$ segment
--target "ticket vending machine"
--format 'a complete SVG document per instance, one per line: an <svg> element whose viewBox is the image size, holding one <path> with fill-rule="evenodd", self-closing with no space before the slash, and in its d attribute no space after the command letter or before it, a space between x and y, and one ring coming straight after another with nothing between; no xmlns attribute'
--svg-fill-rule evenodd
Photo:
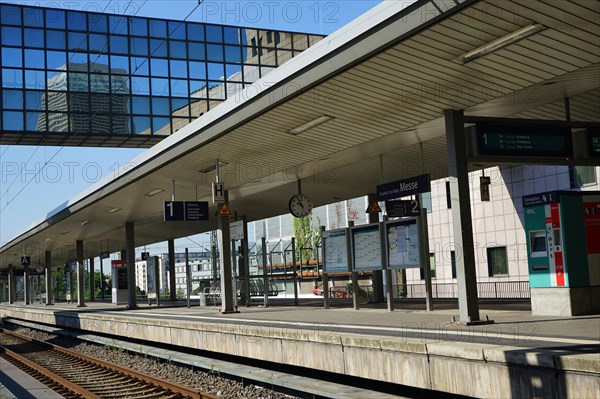
<svg viewBox="0 0 600 399"><path fill-rule="evenodd" d="M600 313L600 192L556 191L524 196L523 201L531 297L532 315L543 315L569 316Z"/></svg>

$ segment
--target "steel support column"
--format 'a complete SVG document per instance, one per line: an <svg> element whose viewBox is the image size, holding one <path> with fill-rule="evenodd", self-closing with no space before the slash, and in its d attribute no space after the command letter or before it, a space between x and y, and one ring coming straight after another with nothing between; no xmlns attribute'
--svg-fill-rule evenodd
<svg viewBox="0 0 600 399"><path fill-rule="evenodd" d="M84 274L85 270L84 266L83 249L83 240L77 240L76 243L77 270L78 296L77 307L86 307L84 298L85 292L85 283Z"/></svg>
<svg viewBox="0 0 600 399"><path fill-rule="evenodd" d="M218 216L218 243L221 250L220 253L220 262L221 306L221 313L231 313L235 312L233 299L232 274L231 245L229 220L229 216ZM227 202L227 191L225 191L225 199Z"/></svg>
<svg viewBox="0 0 600 399"><path fill-rule="evenodd" d="M176 270L175 263L175 250L174 239L168 239L168 251L169 273L169 289L170 301L172 302L176 301L176 281L175 274Z"/></svg>
<svg viewBox="0 0 600 399"><path fill-rule="evenodd" d="M383 273L382 270L374 270L372 276L373 298L373 302L380 303L384 301ZM379 223L379 213L368 213L368 223ZM377 193L368 193L368 204L372 204L373 202L377 200Z"/></svg>
<svg viewBox="0 0 600 399"><path fill-rule="evenodd" d="M9 294L8 292L9 300L9 304L13 304L16 296L15 295L15 289L16 289L14 273L14 266L11 264L9 264L8 273L8 284Z"/></svg>
<svg viewBox="0 0 600 399"><path fill-rule="evenodd" d="M53 290L52 283L51 260L51 251L45 251L45 269L46 301L46 306L53 305L54 297L53 299L52 290Z"/></svg>
<svg viewBox="0 0 600 399"><path fill-rule="evenodd" d="M127 267L128 295L128 309L137 309L136 287L137 288L136 282L135 263L135 251L134 222L126 222L125 224Z"/></svg>
<svg viewBox="0 0 600 399"><path fill-rule="evenodd" d="M94 257L90 257L88 260L90 277L90 302L94 302L95 300L95 274L94 267L95 269L94 261Z"/></svg>
<svg viewBox="0 0 600 399"><path fill-rule="evenodd" d="M445 117L446 137L450 183L450 188L456 258L456 267L460 321L466 323L480 320L477 293L476 271L474 249L468 172L467 145L465 136L463 111L445 110Z"/></svg>

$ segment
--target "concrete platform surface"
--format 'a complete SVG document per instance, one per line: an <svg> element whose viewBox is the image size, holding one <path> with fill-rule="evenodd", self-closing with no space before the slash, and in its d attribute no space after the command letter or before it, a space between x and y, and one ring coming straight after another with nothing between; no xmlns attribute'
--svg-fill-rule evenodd
<svg viewBox="0 0 600 399"><path fill-rule="evenodd" d="M85 309L71 304L42 305L0 305L0 316L67 327L215 352L359 377L470 396L496 398L537 397L600 398L600 315L568 317L532 316L527 303L481 303L480 318L494 320L493 324L468 326L452 321L453 316L458 319L457 303L444 302L436 305L436 311L425 312L423 303L413 302L399 304L397 310L391 313L377 304L363 304L360 310L351 309L351 303L336 302L333 309L325 309L316 301L306 301L300 306L278 306L276 300L268 307L256 306L239 308L239 313L219 314L219 307L179 306L170 303L160 307L143 305L134 310L103 303L89 303Z"/></svg>

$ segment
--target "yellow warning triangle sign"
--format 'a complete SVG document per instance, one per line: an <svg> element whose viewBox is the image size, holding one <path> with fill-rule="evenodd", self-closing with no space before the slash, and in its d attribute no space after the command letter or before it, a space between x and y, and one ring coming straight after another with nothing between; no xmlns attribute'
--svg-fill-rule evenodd
<svg viewBox="0 0 600 399"><path fill-rule="evenodd" d="M219 207L217 213L218 216L231 216L232 214L231 210L230 209L227 204L227 203L224 202L219 205Z"/></svg>
<svg viewBox="0 0 600 399"><path fill-rule="evenodd" d="M381 213L382 211L382 210L379 205L377 200L374 200L372 204L367 208L366 213Z"/></svg>

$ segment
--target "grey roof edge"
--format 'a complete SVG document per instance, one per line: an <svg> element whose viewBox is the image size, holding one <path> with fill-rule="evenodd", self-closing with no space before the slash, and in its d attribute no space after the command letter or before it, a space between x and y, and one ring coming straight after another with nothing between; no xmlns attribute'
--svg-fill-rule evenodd
<svg viewBox="0 0 600 399"><path fill-rule="evenodd" d="M38 233L84 208L124 187L128 184L145 176L166 164L225 134L244 122L317 85L324 80L353 66L397 43L460 11L479 0L419 0L407 6L407 2L390 0L383 2L282 65L241 92L242 103L236 98L231 98L133 159L115 173L109 174L57 208L42 221L32 223L30 229L12 239L0 248L0 254L17 245L22 241ZM295 90L290 89L292 83Z"/></svg>

